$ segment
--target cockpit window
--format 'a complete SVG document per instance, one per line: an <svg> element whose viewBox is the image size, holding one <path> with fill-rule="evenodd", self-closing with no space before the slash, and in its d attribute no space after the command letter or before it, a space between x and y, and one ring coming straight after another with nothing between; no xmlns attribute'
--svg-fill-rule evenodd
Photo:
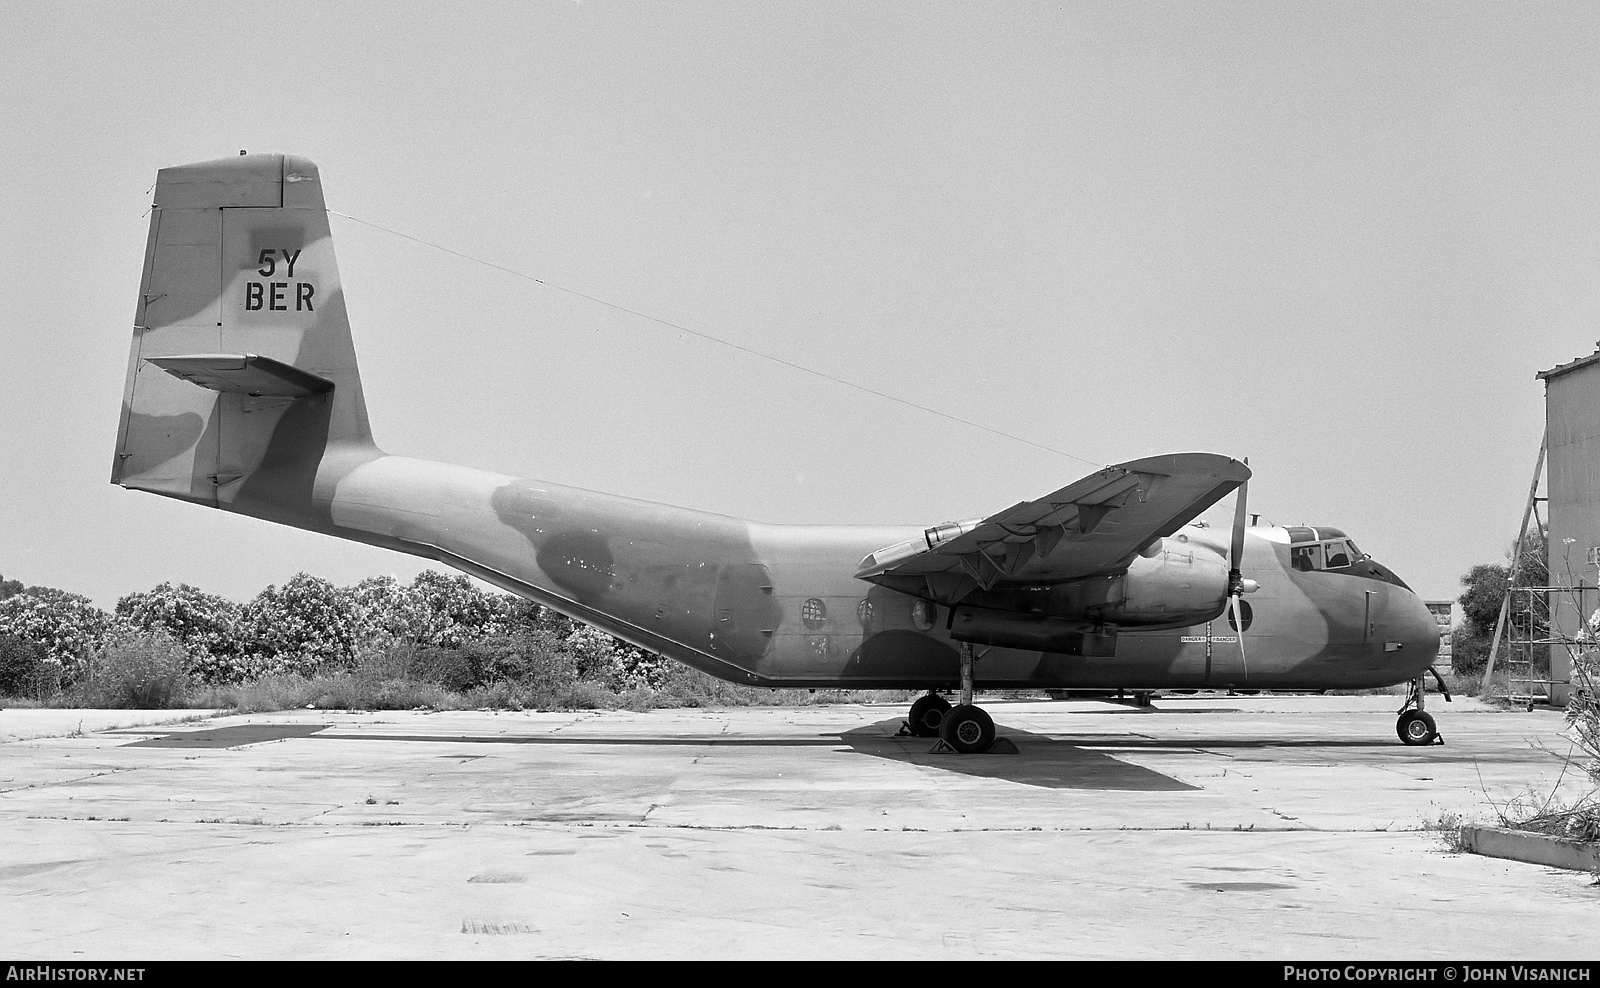
<svg viewBox="0 0 1600 988"><path fill-rule="evenodd" d="M1323 569L1323 556L1322 547L1319 543L1291 547L1291 561L1294 569L1304 571L1318 570Z"/></svg>
<svg viewBox="0 0 1600 988"><path fill-rule="evenodd" d="M1313 528L1301 526L1287 529L1290 536L1289 556L1291 568L1302 572L1325 571L1378 580L1409 589L1403 581L1360 550L1354 541L1346 537L1342 531L1325 527Z"/></svg>
<svg viewBox="0 0 1600 988"><path fill-rule="evenodd" d="M1302 572L1309 572L1313 569L1347 569L1362 561L1362 552L1348 539L1329 539L1324 542L1310 542L1300 545L1290 545L1290 565Z"/></svg>
<svg viewBox="0 0 1600 988"><path fill-rule="evenodd" d="M1344 569L1352 566L1364 557L1352 541L1343 538L1290 546L1292 568L1302 571Z"/></svg>

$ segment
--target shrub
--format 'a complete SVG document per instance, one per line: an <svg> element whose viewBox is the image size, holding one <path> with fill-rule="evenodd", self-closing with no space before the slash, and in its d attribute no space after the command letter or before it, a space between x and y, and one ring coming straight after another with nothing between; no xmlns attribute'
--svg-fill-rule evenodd
<svg viewBox="0 0 1600 988"><path fill-rule="evenodd" d="M183 705L187 690L188 653L178 641L164 631L146 631L124 628L112 632L104 645L86 670L79 685L80 699L85 706L125 709L164 709Z"/></svg>
<svg viewBox="0 0 1600 988"><path fill-rule="evenodd" d="M517 683L502 681L485 686L476 687L462 694L462 706L473 709L496 709L518 711L537 706L536 701L526 688Z"/></svg>
<svg viewBox="0 0 1600 988"><path fill-rule="evenodd" d="M349 667L354 657L354 617L351 596L323 579L300 572L280 589L269 585L246 608L238 625L244 638L244 652L260 656L262 671L277 673L283 672L313 675Z"/></svg>
<svg viewBox="0 0 1600 988"><path fill-rule="evenodd" d="M619 696L601 683L590 680L578 680L571 685L561 706L573 709L616 709L620 704Z"/></svg>
<svg viewBox="0 0 1600 988"><path fill-rule="evenodd" d="M1463 625L1451 629L1451 665L1453 670L1460 673L1481 675L1486 665L1490 639L1476 634L1469 626Z"/></svg>
<svg viewBox="0 0 1600 988"><path fill-rule="evenodd" d="M1453 854L1467 853L1471 851L1471 844L1467 836L1468 822L1464 816L1454 811L1443 810L1435 820L1424 822L1423 830L1431 832L1443 850Z"/></svg>
<svg viewBox="0 0 1600 988"><path fill-rule="evenodd" d="M436 684L397 679L373 679L357 674L340 674L318 678L310 683L306 694L313 696L308 705L323 709L379 710L450 709L460 706L459 699Z"/></svg>
<svg viewBox="0 0 1600 988"><path fill-rule="evenodd" d="M513 682L524 686L536 705L550 705L559 697L565 696L579 679L576 657L554 635L542 630L521 630L476 639L454 648L402 646L390 650L390 656L409 655L405 663L407 674L415 678L436 683L455 692L464 693L501 682Z"/></svg>
<svg viewBox="0 0 1600 988"><path fill-rule="evenodd" d="M1581 767L1595 783L1600 783L1600 650L1591 647L1571 648L1572 662L1570 680L1570 694L1566 711L1567 732L1582 754L1583 761ZM1595 820L1594 830L1600 837L1600 809L1591 813ZM1594 644L1591 640L1584 645Z"/></svg>
<svg viewBox="0 0 1600 988"><path fill-rule="evenodd" d="M247 674L247 665L239 659L238 624L242 609L236 603L186 584L163 582L150 591L126 595L116 603L115 615L130 625L145 631L163 630L184 646L190 656L190 671L203 682L237 682Z"/></svg>
<svg viewBox="0 0 1600 988"><path fill-rule="evenodd" d="M24 638L14 635L0 635L0 696L38 696L44 656L42 648Z"/></svg>
<svg viewBox="0 0 1600 988"><path fill-rule="evenodd" d="M230 684L242 682L258 670L259 663L241 652L239 627L243 609L236 603L186 584L165 582L146 592L130 594L120 599L115 608L117 618L134 627L147 631L166 631L183 646L188 654L187 670L192 680L207 684Z"/></svg>
<svg viewBox="0 0 1600 988"><path fill-rule="evenodd" d="M498 594L486 594L476 589L465 575L447 575L426 569L416 577L408 591L410 600L409 637L422 644L446 647L458 647L478 637L504 634L508 625L508 597Z"/></svg>
<svg viewBox="0 0 1600 988"><path fill-rule="evenodd" d="M640 687L660 689L668 682L674 662L631 645L591 626L578 624L562 637L562 643L573 656L580 679L602 683L610 690L621 692Z"/></svg>
<svg viewBox="0 0 1600 988"><path fill-rule="evenodd" d="M483 680L470 655L462 648L420 647L407 643L390 650L385 654L389 665L399 667L402 676L436 684L455 692L464 692L484 684Z"/></svg>
<svg viewBox="0 0 1600 988"><path fill-rule="evenodd" d="M47 679L63 680L69 684L75 681L81 660L100 646L104 640L111 619L84 596L44 587L31 587L21 593L0 600L0 635L11 635L25 639L43 650L43 662L55 666L57 670L43 670Z"/></svg>

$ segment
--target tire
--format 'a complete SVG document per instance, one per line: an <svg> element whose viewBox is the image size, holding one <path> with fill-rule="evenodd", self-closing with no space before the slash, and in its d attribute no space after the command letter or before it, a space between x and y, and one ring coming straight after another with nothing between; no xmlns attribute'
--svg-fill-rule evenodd
<svg viewBox="0 0 1600 988"><path fill-rule="evenodd" d="M987 752L995 741L996 734L993 722L989 715L979 707L971 705L960 705L953 708L945 715L940 731L941 738L952 748L961 754L974 754Z"/></svg>
<svg viewBox="0 0 1600 988"><path fill-rule="evenodd" d="M943 720L951 706L949 702L936 694L930 693L918 699L912 704L908 718L908 726L912 735L918 737L938 737Z"/></svg>
<svg viewBox="0 0 1600 988"><path fill-rule="evenodd" d="M1412 710L1402 714L1397 723L1397 733L1401 741L1407 745L1418 746L1432 745L1439 737L1434 719L1424 711Z"/></svg>

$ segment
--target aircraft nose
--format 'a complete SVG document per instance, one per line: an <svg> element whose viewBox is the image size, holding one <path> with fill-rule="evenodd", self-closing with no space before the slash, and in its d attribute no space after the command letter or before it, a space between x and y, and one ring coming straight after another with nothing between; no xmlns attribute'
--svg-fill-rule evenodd
<svg viewBox="0 0 1600 988"><path fill-rule="evenodd" d="M1399 645L1394 657L1398 663L1413 671L1412 675L1419 675L1435 662L1440 644L1439 627L1432 613L1417 595L1409 591L1399 591L1400 600L1395 601L1385 622L1384 637L1386 651L1393 645Z"/></svg>

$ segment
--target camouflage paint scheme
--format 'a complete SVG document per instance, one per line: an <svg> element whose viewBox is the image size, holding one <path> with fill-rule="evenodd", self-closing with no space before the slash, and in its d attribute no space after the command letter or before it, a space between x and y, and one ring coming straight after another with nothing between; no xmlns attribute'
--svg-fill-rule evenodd
<svg viewBox="0 0 1600 988"><path fill-rule="evenodd" d="M1114 466L1056 494L1121 483L1122 506L1039 502L1016 506L1046 520L1007 529L1008 542L989 545L1008 570L986 572L977 556L938 558L926 527L771 526L381 451L371 436L317 168L304 158L277 154L245 155L160 170L111 482L436 560L715 676L752 685L950 689L959 685L958 643L951 636L952 608L980 604L990 619L1041 621L1037 602L1061 591L1054 578L1075 566L1079 588L1114 584L1148 610L1103 640L1078 604L1067 637L1101 644L1062 651L977 645L976 680L986 688L1360 688L1395 684L1421 675L1437 653L1437 627L1423 603L1391 573L1370 560L1343 571L1297 571L1289 566L1289 533L1281 528L1249 528L1241 571L1260 586L1251 596L1245 657L1223 614L1228 533L1187 523L1250 475L1242 464L1213 454L1177 454ZM1147 498L1161 522L1111 532ZM1160 618L1170 589L1182 626Z"/></svg>

